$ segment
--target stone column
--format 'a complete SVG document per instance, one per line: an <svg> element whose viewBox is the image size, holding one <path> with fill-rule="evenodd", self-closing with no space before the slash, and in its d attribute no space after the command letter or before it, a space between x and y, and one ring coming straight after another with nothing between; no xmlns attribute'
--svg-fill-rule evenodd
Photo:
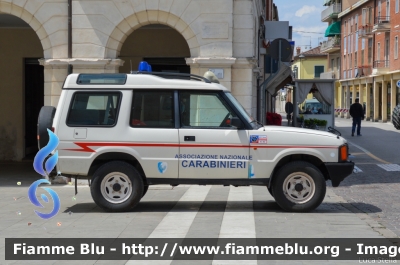
<svg viewBox="0 0 400 265"><path fill-rule="evenodd" d="M340 108L345 108L345 98L344 94L345 86L341 86L340 89ZM342 118L344 117L344 113L342 112L340 112L340 117Z"/></svg>
<svg viewBox="0 0 400 265"><path fill-rule="evenodd" d="M44 66L44 106L52 106L56 107L58 103L62 88L64 82L67 76L68 72L67 67L68 69L68 60L56 59L40 59L39 61L40 65Z"/></svg>
<svg viewBox="0 0 400 265"><path fill-rule="evenodd" d="M118 73L119 68L123 63L123 61L119 59L39 59L40 65L44 65L44 105L49 106L57 106L59 99L61 94L62 86L68 74L68 64L73 64L73 73Z"/></svg>
<svg viewBox="0 0 400 265"><path fill-rule="evenodd" d="M391 120L393 120L392 113L393 115L393 111L396 106L396 92L397 86L396 88L397 83L395 79L394 80L392 75L391 82L391 111L390 109L391 115Z"/></svg>
<svg viewBox="0 0 400 265"><path fill-rule="evenodd" d="M350 109L350 86L348 85L346 85L346 109L350 110L348 109ZM349 111L346 114L346 118L349 119L350 117Z"/></svg>
<svg viewBox="0 0 400 265"><path fill-rule="evenodd" d="M370 100L370 88L371 84L367 83L366 84L366 111L365 109L366 120L370 120L370 113L371 109Z"/></svg>
<svg viewBox="0 0 400 265"><path fill-rule="evenodd" d="M357 94L357 87L355 83L353 81L352 90L352 97L351 104L355 103L355 101Z"/></svg>
<svg viewBox="0 0 400 265"><path fill-rule="evenodd" d="M359 94L360 104L363 104L364 100L363 96L364 94L364 84L361 83L361 79L360 78L359 85Z"/></svg>
<svg viewBox="0 0 400 265"><path fill-rule="evenodd" d="M379 118L379 101L378 103L379 97L379 83L375 81L374 80L373 89L373 94L374 110L372 122L377 122Z"/></svg>
<svg viewBox="0 0 400 265"><path fill-rule="evenodd" d="M382 117L381 122L387 122L387 89L388 82L387 81L383 81L382 84Z"/></svg>

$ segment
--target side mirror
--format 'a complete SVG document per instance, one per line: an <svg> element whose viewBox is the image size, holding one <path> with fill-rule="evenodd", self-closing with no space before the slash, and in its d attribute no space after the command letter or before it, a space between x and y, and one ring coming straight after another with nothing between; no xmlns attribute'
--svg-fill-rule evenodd
<svg viewBox="0 0 400 265"><path fill-rule="evenodd" d="M244 125L240 119L238 118L240 117L232 117L230 122L231 124L231 126L236 127L238 129L240 129L244 127Z"/></svg>

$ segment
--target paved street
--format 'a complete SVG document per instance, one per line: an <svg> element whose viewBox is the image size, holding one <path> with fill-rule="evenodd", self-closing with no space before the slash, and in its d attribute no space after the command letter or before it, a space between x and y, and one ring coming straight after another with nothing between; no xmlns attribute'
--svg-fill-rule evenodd
<svg viewBox="0 0 400 265"><path fill-rule="evenodd" d="M33 207L27 197L27 187L39 177L33 171L31 162L8 164L0 164L0 192L4 198L0 202L0 264L110 264L110 261L5 261L4 238L15 237L69 238L80 237L138 238L163 238L167 237L188 238L266 238L270 237L287 238L329 238L379 238L400 236L399 224L400 212L400 171L389 172L376 164L400 164L400 156L395 154L400 149L399 132L394 130L390 124L363 123L362 137L350 137L350 121L345 119L337 119L337 126L344 136L348 138L353 159L362 172L354 173L338 188L329 187L323 204L313 212L304 214L282 212L264 187L183 186L172 188L168 186L152 186L137 208L128 213L105 213L93 203L86 181L81 181L78 190L78 195L74 196L74 187L70 185L52 185L53 189L59 194L61 202L61 212L52 219L46 221L39 218L33 213ZM111 264L358 264L358 261L250 261L246 262L200 261L178 261L150 262L116 261Z"/></svg>
<svg viewBox="0 0 400 265"><path fill-rule="evenodd" d="M363 212L367 213L374 219L395 233L400 236L400 150L400 131L395 129L393 125L389 123L375 123L364 121L362 123L361 137L351 137L351 120L338 118L336 122L337 129L349 140L350 153L354 156L353 160L362 171L361 173L353 174L341 183L340 187L335 189L335 193L341 196L358 209ZM377 165L394 165L390 167L398 171L387 171Z"/></svg>

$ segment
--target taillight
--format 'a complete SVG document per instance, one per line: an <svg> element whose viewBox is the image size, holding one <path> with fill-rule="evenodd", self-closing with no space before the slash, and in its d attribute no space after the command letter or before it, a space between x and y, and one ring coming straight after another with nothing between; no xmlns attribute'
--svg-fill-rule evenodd
<svg viewBox="0 0 400 265"><path fill-rule="evenodd" d="M347 161L348 157L348 145L346 144L339 147L339 161Z"/></svg>
<svg viewBox="0 0 400 265"><path fill-rule="evenodd" d="M54 133L55 132L55 128L53 127L51 127L51 131Z"/></svg>

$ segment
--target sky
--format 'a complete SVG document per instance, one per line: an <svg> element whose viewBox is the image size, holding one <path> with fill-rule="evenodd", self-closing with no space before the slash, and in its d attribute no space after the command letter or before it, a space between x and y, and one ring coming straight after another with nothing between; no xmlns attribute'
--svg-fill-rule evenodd
<svg viewBox="0 0 400 265"><path fill-rule="evenodd" d="M301 50L304 51L317 46L319 42L326 40L324 33L328 26L328 22L321 22L321 12L328 7L323 6L323 0L273 0L278 9L279 21L289 21L289 25L293 27L293 33L292 38L295 42L295 47L301 47Z"/></svg>

